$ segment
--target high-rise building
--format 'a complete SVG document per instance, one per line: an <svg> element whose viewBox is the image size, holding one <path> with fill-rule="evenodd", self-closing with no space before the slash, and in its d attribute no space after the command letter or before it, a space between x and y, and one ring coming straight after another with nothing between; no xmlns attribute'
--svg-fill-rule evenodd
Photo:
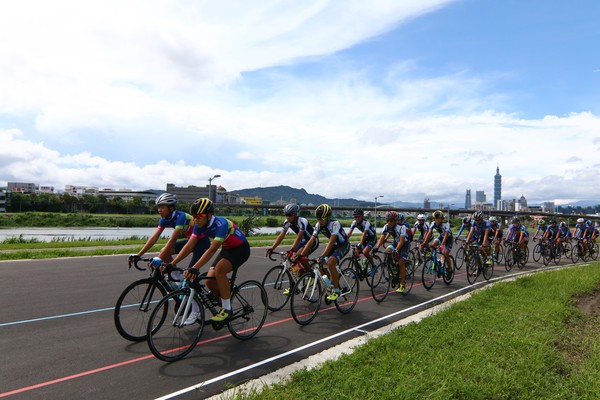
<svg viewBox="0 0 600 400"><path fill-rule="evenodd" d="M466 190L465 201L465 209L469 210L470 209L472 208L471 194L471 190L469 189Z"/></svg>
<svg viewBox="0 0 600 400"><path fill-rule="evenodd" d="M476 191L476 200L475 198L476 203L485 203L486 201L486 196L484 191Z"/></svg>
<svg viewBox="0 0 600 400"><path fill-rule="evenodd" d="M424 200L424 204L423 208L426 209L431 209L431 206L429 198L425 198Z"/></svg>
<svg viewBox="0 0 600 400"><path fill-rule="evenodd" d="M501 176L499 172L499 166L497 166L496 174L494 177L494 205L497 205L498 203L501 199Z"/></svg>

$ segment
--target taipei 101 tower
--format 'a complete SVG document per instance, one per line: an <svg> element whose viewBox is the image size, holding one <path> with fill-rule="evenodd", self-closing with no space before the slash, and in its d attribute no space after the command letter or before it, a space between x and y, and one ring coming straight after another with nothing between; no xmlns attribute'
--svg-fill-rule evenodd
<svg viewBox="0 0 600 400"><path fill-rule="evenodd" d="M498 203L501 199L501 176L499 172L499 166L497 166L496 174L494 177L494 208L498 209Z"/></svg>

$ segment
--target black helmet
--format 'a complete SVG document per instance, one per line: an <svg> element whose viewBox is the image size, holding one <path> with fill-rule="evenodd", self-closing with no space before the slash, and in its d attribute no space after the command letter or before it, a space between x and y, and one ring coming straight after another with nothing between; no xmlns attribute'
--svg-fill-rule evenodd
<svg viewBox="0 0 600 400"><path fill-rule="evenodd" d="M190 214L192 215L214 213L214 207L213 203L210 199L206 198L198 198L192 205L190 209Z"/></svg>
<svg viewBox="0 0 600 400"><path fill-rule="evenodd" d="M330 217L332 212L330 206L326 204L321 204L316 208L315 213L316 217L319 219L325 219Z"/></svg>
<svg viewBox="0 0 600 400"><path fill-rule="evenodd" d="M512 220L512 222L513 224L517 222L520 223L520 219L518 217L514 217Z"/></svg>
<svg viewBox="0 0 600 400"><path fill-rule="evenodd" d="M364 216L364 212L361 208L357 208L353 210L353 215L356 216L361 215L359 216Z"/></svg>

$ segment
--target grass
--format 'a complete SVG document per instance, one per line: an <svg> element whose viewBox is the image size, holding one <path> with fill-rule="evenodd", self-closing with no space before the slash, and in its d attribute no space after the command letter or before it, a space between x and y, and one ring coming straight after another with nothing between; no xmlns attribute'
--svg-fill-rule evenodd
<svg viewBox="0 0 600 400"><path fill-rule="evenodd" d="M417 323L410 324L366 343L350 355L343 355L337 360L324 363L320 369L298 371L292 374L288 383L275 385L259 393L238 394L231 398L245 399L420 399L600 399L600 337L598 316L584 314L576 307L576 297L595 292L600 286L600 263L590 265L537 274L498 284L487 290L478 291L470 298Z"/></svg>

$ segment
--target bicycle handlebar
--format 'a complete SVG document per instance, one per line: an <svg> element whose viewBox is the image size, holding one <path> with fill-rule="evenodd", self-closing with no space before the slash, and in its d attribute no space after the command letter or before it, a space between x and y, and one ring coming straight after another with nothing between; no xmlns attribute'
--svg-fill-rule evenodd
<svg viewBox="0 0 600 400"><path fill-rule="evenodd" d="M292 251L284 252L276 252L274 251L269 253L268 258L272 261L278 261L277 259L273 258L273 254L277 254L278 255L283 259L288 258L291 252Z"/></svg>
<svg viewBox="0 0 600 400"><path fill-rule="evenodd" d="M128 263L129 269L133 266L132 265L138 270L140 271L144 271L148 269L146 268L141 267L137 264L141 261L146 262L150 262L152 258L134 257L128 259Z"/></svg>

